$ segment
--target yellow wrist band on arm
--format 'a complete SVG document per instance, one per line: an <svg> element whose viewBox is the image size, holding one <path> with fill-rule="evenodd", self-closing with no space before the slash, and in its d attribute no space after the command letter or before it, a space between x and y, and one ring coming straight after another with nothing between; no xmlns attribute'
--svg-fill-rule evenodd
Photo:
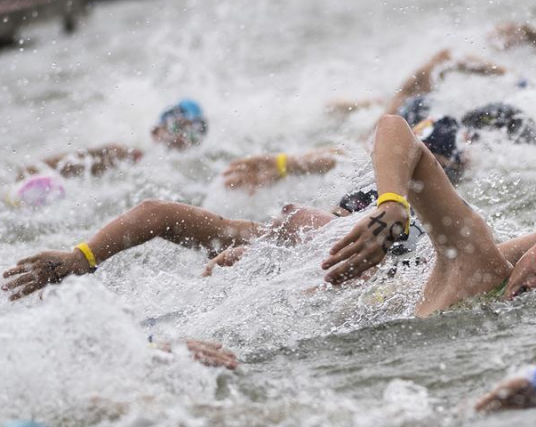
<svg viewBox="0 0 536 427"><path fill-rule="evenodd" d="M287 176L287 169L288 155L285 153L281 153L276 156L276 166L280 176L283 178Z"/></svg>
<svg viewBox="0 0 536 427"><path fill-rule="evenodd" d="M88 262L91 269L94 270L97 268L97 264L96 259L91 249L88 245L88 244L84 242L79 244L76 247L74 247L82 252Z"/></svg>
<svg viewBox="0 0 536 427"><path fill-rule="evenodd" d="M410 225L411 209L409 204L405 197L395 193L384 193L378 197L377 204L378 207L384 203L390 201L398 203L404 206L407 212L408 218L404 230L405 234L409 234Z"/></svg>

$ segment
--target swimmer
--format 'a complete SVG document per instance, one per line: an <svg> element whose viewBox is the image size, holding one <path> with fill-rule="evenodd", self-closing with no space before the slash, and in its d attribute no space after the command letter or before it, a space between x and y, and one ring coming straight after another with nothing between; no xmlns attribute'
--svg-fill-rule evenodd
<svg viewBox="0 0 536 427"><path fill-rule="evenodd" d="M470 163L465 147L482 139L481 135L483 131L497 131L508 140L514 143L536 144L536 123L525 113L516 107L503 103L490 103L465 113L459 121L450 116L429 117L432 101L424 95L409 99L397 112L412 126L415 134L430 150L442 167L453 184L457 184L463 176L464 172ZM252 194L256 189L270 185L290 175L297 176L311 174L325 174L335 167L340 156L344 155L344 151L331 148L325 148L298 155L282 153L275 155L261 155L233 161L223 173L224 183L227 188L238 189L245 188Z"/></svg>
<svg viewBox="0 0 536 427"><path fill-rule="evenodd" d="M452 52L448 49L443 49L437 53L428 61L408 76L397 90L393 98L386 103L384 114L397 114L398 110L409 98L426 95L432 92L439 82L445 79L448 74L455 72L488 76L494 76L506 74L506 69L502 67L475 56L469 55L459 59L454 58ZM367 108L380 102L377 99L370 102L337 101L330 103L328 108L333 111L341 113L349 113L357 111L361 108Z"/></svg>
<svg viewBox="0 0 536 427"><path fill-rule="evenodd" d="M42 163L48 168L59 173L62 177L69 178L80 176L86 173L98 177L108 170L116 167L122 162L138 163L144 154L141 150L124 146L120 144L107 144L99 147L79 150L73 153L56 155L44 159ZM152 139L156 143L165 145L168 149L183 150L199 145L202 141L208 129L207 122L198 103L188 99L183 99L176 105L164 111L151 131ZM29 175L43 173L42 168L35 166L29 166L19 171L18 179L22 180Z"/></svg>
<svg viewBox="0 0 536 427"><path fill-rule="evenodd" d="M394 96L387 104L384 114L400 114L413 126L429 117L431 100L426 95L432 92L438 81L444 79L448 73L459 72L491 76L501 75L507 72L504 68L475 57L468 57L458 60L454 60L450 50L442 50L408 77ZM300 154L289 154L285 153L253 156L233 161L223 173L224 183L227 188L238 189L247 189L251 194L258 188L269 185L288 176L298 176L312 174L325 174L335 167L343 150L331 147L315 150ZM456 171L451 171L455 182L462 176L465 163L462 158L448 166L449 161L436 156L441 164ZM355 102L339 102L330 106L337 111L351 112L356 111ZM378 104L378 99L373 102L366 102L358 105L362 107Z"/></svg>
<svg viewBox="0 0 536 427"><path fill-rule="evenodd" d="M18 183L4 194L4 198L9 207L28 207L34 209L49 205L65 197L65 190L60 178L73 178L88 174L95 177L100 177L107 171L117 167L120 163L134 164L140 161L144 154L141 150L124 146L120 144L107 144L102 146L88 149L80 149L73 153L56 155L46 158L41 162L44 167L30 166L20 169L17 178ZM152 130L152 136L155 143L163 144L170 149L183 150L200 144L208 128L206 121L198 102L185 99L162 113L158 122Z"/></svg>
<svg viewBox="0 0 536 427"><path fill-rule="evenodd" d="M411 223L409 202L427 230L436 254L435 263L416 309L416 315L423 317L477 295L499 290L509 299L536 287L536 232L497 245L486 223L457 193L439 164L425 144L416 139L406 121L398 116L384 115L378 123L372 155L378 193L377 208L359 219L350 233L331 248L329 257L322 262L321 268L328 271L323 280L336 286L357 278L383 261L395 243L407 236ZM156 201L145 201L106 225L89 240L78 245L71 251L48 251L20 260L16 266L4 272L3 277L9 280L1 287L15 300L39 290L51 283L60 283L66 276L87 274L95 271L99 264L120 252L159 237L189 248L204 248L212 258L205 273L209 274L215 266L231 266L239 260L251 241L261 237L272 238L281 244L299 244L303 231L320 229L338 216L325 211L288 205L283 208L283 216L269 225L250 221L226 219L209 211L179 203Z"/></svg>

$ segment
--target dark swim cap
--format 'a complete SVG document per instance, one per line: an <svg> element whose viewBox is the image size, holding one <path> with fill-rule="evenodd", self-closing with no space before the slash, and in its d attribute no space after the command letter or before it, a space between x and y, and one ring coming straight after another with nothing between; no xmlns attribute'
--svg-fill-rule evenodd
<svg viewBox="0 0 536 427"><path fill-rule="evenodd" d="M432 103L430 97L425 95L420 95L418 96L410 97L399 107L397 111L398 115L402 116L409 124L412 127L416 125L420 122L428 117L430 113Z"/></svg>
<svg viewBox="0 0 536 427"><path fill-rule="evenodd" d="M358 212L364 209L378 199L378 192L375 190L370 190L366 192L358 190L351 192L344 195L339 203L339 207L340 207L350 212Z"/></svg>
<svg viewBox="0 0 536 427"><path fill-rule="evenodd" d="M415 135L429 148L432 153L441 155L449 159L457 162L461 162L460 153L456 145L457 135L460 125L457 120L449 116L445 116L437 120L428 119L421 122L413 128Z"/></svg>
<svg viewBox="0 0 536 427"><path fill-rule="evenodd" d="M506 130L508 137L517 143L536 143L536 125L532 119L525 113L519 109L507 104L501 103L492 103L471 111L465 114L462 119L462 124L471 129L484 130L490 130L497 129Z"/></svg>

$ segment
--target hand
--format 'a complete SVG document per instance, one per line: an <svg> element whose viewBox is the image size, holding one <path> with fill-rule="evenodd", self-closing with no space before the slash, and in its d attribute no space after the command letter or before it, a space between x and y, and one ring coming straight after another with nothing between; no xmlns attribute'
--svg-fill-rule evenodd
<svg viewBox="0 0 536 427"><path fill-rule="evenodd" d="M322 263L322 267L325 271L335 265L340 264L325 276L325 281L337 285L360 275L364 272L382 261L390 247L402 233L407 219L407 212L403 206L394 202L387 202L373 212L360 220L350 233L332 247L329 257Z"/></svg>
<svg viewBox="0 0 536 427"><path fill-rule="evenodd" d="M282 178L277 168L276 160L276 156L272 155L258 155L247 158L235 160L230 165L223 173L224 183L227 188L246 188L253 192L256 188L272 184Z"/></svg>
<svg viewBox="0 0 536 427"><path fill-rule="evenodd" d="M217 265L221 267L228 267L232 266L241 259L246 249L243 245L238 247L234 247L228 248L209 261L208 265L202 275L204 277L210 276L215 266Z"/></svg>
<svg viewBox="0 0 536 427"><path fill-rule="evenodd" d="M186 343L195 360L196 360L207 366L218 367L222 366L232 370L236 368L238 365L235 354L228 350L223 349L221 344L192 340L190 340Z"/></svg>
<svg viewBox="0 0 536 427"><path fill-rule="evenodd" d="M520 409L532 407L536 405L536 392L528 380L524 378L516 378L501 382L493 391L487 394L480 399L475 406L475 410L489 412L494 411L512 409Z"/></svg>
<svg viewBox="0 0 536 427"><path fill-rule="evenodd" d="M50 283L59 283L67 276L73 274L81 275L89 272L90 268L89 264L82 253L78 249L71 252L49 251L40 253L37 255L20 260L15 267L5 271L3 274L4 279L13 277L9 282L2 286L2 290L9 291L20 287L20 289L12 293L9 299L13 301L30 294L44 287Z"/></svg>
<svg viewBox="0 0 536 427"><path fill-rule="evenodd" d="M536 288L536 244L522 256L515 266L509 279L504 298L510 300L523 293Z"/></svg>

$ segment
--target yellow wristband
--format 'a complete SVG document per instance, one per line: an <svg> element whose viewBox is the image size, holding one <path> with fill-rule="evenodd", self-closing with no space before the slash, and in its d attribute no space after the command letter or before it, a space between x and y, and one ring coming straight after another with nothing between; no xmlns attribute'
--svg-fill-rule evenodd
<svg viewBox="0 0 536 427"><path fill-rule="evenodd" d="M384 193L378 197L377 204L378 207L386 202L392 201L403 205L407 212L408 218L404 230L405 234L409 234L410 224L411 209L409 204L407 200L402 196L395 193Z"/></svg>
<svg viewBox="0 0 536 427"><path fill-rule="evenodd" d="M283 178L287 176L287 167L288 155L285 153L281 153L276 156L276 166L280 176Z"/></svg>
<svg viewBox="0 0 536 427"><path fill-rule="evenodd" d="M97 263L94 255L87 243L83 242L76 246L75 248L79 249L83 254L88 262L90 266L90 268L94 269L97 267Z"/></svg>

